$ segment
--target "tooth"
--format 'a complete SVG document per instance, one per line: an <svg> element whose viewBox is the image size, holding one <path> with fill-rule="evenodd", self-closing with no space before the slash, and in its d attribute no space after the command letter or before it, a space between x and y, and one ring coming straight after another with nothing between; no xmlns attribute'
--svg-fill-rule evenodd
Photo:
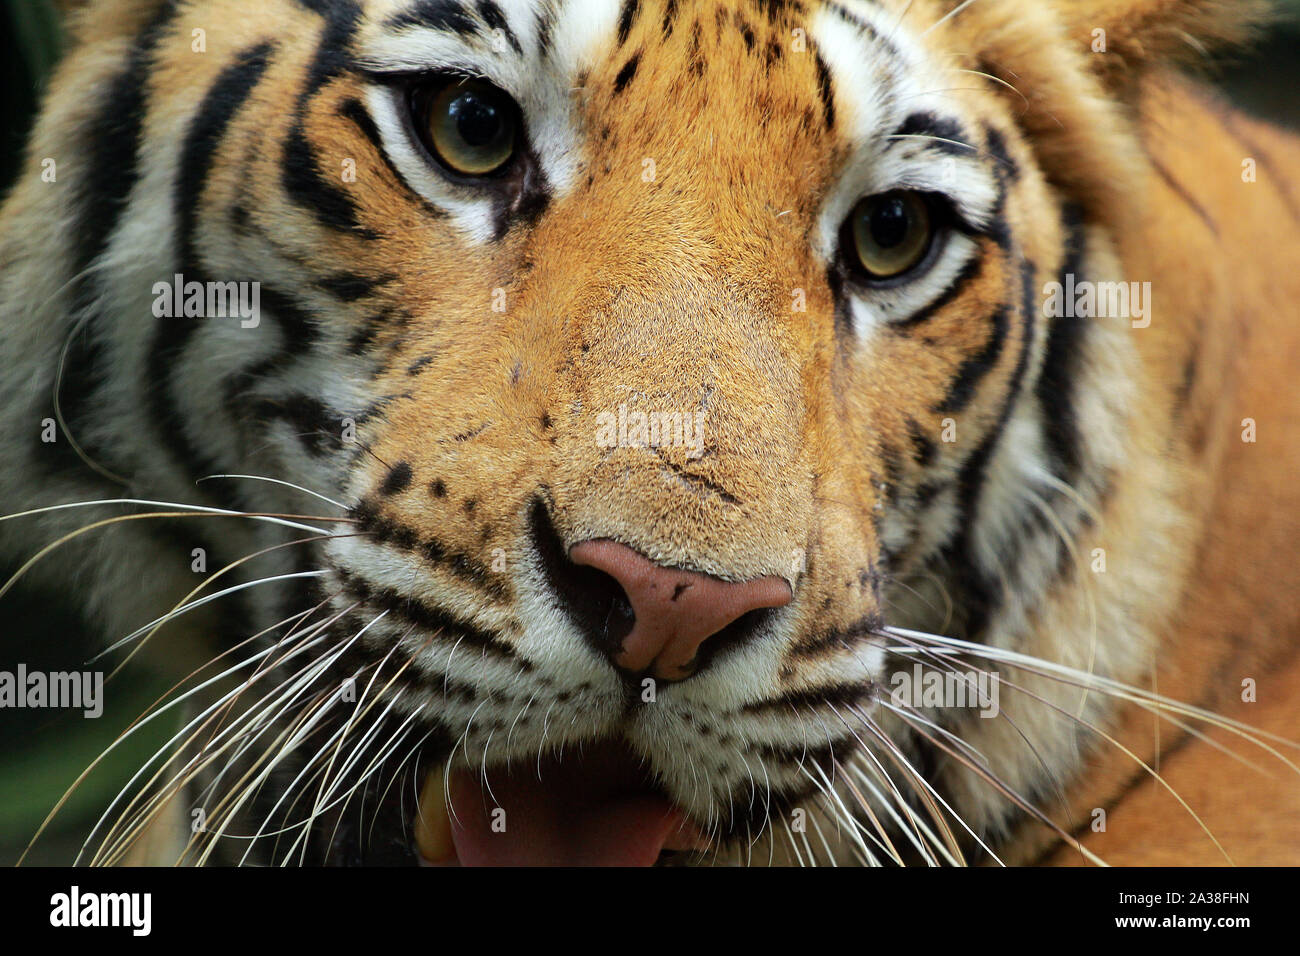
<svg viewBox="0 0 1300 956"><path fill-rule="evenodd" d="M451 834L451 828L444 786L444 768L437 768L429 771L426 776L419 795L415 828L415 841L417 849L426 862L436 864L455 863L455 849Z"/></svg>

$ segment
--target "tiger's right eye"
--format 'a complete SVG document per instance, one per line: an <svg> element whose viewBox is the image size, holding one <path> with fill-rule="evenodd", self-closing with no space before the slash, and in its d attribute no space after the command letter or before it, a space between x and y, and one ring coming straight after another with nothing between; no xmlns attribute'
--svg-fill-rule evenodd
<svg viewBox="0 0 1300 956"><path fill-rule="evenodd" d="M933 218L924 195L909 191L896 191L868 197L855 206L846 225L850 266L866 279L878 281L898 278L905 275L923 260L933 240L935 233Z"/></svg>
<svg viewBox="0 0 1300 956"><path fill-rule="evenodd" d="M519 107L508 94L488 82L475 79L455 79L440 86L417 91L413 103L414 121L422 141L433 157L452 173L470 177L490 176L506 167L517 152L521 125Z"/></svg>

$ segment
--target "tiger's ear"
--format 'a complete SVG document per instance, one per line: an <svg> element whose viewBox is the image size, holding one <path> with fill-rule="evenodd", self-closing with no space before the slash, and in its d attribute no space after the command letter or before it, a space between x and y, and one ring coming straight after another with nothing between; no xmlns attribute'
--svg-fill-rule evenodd
<svg viewBox="0 0 1300 956"><path fill-rule="evenodd" d="M1068 31L1100 58L1094 62L1104 77L1119 79L1141 73L1145 68L1182 62L1204 60L1210 50L1243 44L1252 38L1275 14L1273 0L1059 0L1058 9Z"/></svg>
<svg viewBox="0 0 1300 956"><path fill-rule="evenodd" d="M994 92L1007 99L1016 123L1023 129L1049 179L1080 203L1090 221L1109 223L1117 232L1127 228L1134 194L1141 189L1141 167L1129 158L1141 153L1132 107L1147 76L1184 61L1204 62L1209 49L1245 41L1270 17L1272 0L1005 0L999 3L943 0L945 30L952 30L949 48L977 51L976 71L992 79Z"/></svg>

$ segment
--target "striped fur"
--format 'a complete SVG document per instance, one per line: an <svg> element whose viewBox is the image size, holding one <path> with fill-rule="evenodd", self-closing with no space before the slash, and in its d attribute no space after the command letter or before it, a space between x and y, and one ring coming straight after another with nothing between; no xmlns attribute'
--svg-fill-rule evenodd
<svg viewBox="0 0 1300 956"><path fill-rule="evenodd" d="M1296 141L1236 114L1166 68L1184 41L1232 41L1253 4L1053 3L828 0L94 0L75 14L76 47L52 84L21 181L0 211L0 350L0 402L8 411L0 494L8 512L119 497L344 520L298 526L220 518L121 522L61 550L31 572L46 583L72 582L80 608L114 640L165 614L195 585L191 549L205 548L211 569L270 548L230 577L320 574L247 590L182 620L189 646L216 651L317 604L342 652L320 679L329 688L351 675L372 691L374 737L420 744L418 762L502 763L618 734L645 760L666 792L719 842L717 855L783 859L853 855L852 840L829 825L812 848L774 836L778 817L852 786L844 765L907 758L961 822L959 843L973 859L1071 859L1076 835L1125 860L1161 859L1167 804L1124 818L1125 794L1147 778L1101 727L1142 760L1204 759L1184 784L1199 792L1224 777L1206 743L1175 729L1153 740L1149 713L1120 698L1021 670L995 721L941 708L916 721L877 705L901 658L885 626L970 640L1221 711L1247 676L1270 688L1273 732L1297 716L1285 668L1296 648L1297 452L1297 277L1285 258L1300 236ZM737 580L780 575L796 596L756 634L644 708L582 636L554 581L554 547L612 537L663 563ZM410 134L402 83L440 69L485 76L518 101L528 129L520 176L480 188L441 176ZM892 288L865 288L838 265L840 225L860 197L903 187L945 195L957 226L924 276ZM707 449L599 447L597 415L619 409L704 411ZM1250 813L1256 829L1221 818L1237 862L1296 861L1300 792L1293 779ZM155 285L185 280L260 283L261 322L154 316ZM1049 282L1151 282L1152 320L1052 318L1043 306ZM124 506L106 505L0 522L0 550L14 558ZM300 753L249 808L272 820ZM326 495L339 509L285 486L204 476L268 475ZM990 775L954 758L934 726L986 760ZM1217 857L1200 834L1182 844L1177 863ZM1091 807L1108 807L1116 824L1101 838L1087 829ZM1111 53L1091 52L1094 25L1115 37ZM45 418L59 419L56 443L35 438ZM1258 422L1259 443L1240 442L1242 418ZM894 743L865 751L868 723ZM328 540L288 547L308 527Z"/></svg>

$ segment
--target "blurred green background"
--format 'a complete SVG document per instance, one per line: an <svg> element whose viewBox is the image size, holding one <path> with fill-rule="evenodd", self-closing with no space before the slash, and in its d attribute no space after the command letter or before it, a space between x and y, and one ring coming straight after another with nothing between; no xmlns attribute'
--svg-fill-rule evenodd
<svg viewBox="0 0 1300 956"><path fill-rule="evenodd" d="M155 673L137 670L124 675L105 696L110 706L99 720L84 720L76 713L0 709L0 865L14 862L61 793L116 735L166 690L167 683ZM0 189L6 189L20 166L24 141L47 75L58 57L61 41L58 19L49 0L0 0L0 68L4 75L4 95L0 97ZM1300 129L1300 0L1289 0L1275 29L1250 54L1236 54L1215 64L1209 75L1239 104L1256 114ZM80 669L94 653L92 631L68 611L61 595L21 590L4 598L0 616L0 669L12 670L18 660L34 670ZM95 818L130 775L174 731L176 723L164 721L118 752L92 775L56 819L56 825L38 844L27 862L70 863ZM0 582L14 570L0 565Z"/></svg>

